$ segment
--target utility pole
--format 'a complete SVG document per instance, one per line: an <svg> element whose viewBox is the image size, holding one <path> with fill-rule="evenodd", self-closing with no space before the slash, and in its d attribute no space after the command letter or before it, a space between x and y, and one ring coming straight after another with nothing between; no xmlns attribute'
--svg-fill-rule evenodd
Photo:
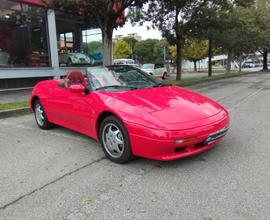
<svg viewBox="0 0 270 220"><path fill-rule="evenodd" d="M163 55L164 67L166 67L167 73L170 74L169 65L167 61L167 55L166 46L164 46Z"/></svg>

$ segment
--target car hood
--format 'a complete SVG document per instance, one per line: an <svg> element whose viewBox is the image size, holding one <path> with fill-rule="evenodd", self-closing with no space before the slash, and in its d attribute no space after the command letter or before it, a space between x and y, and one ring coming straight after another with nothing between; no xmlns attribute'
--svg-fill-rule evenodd
<svg viewBox="0 0 270 220"><path fill-rule="evenodd" d="M122 107L121 111L132 111L135 113L133 114L144 113L153 117L164 124L177 124L187 122L196 121L211 117L216 115L225 109L217 103L208 98L201 95L195 92L189 90L174 86L168 86L166 87L153 88L134 90L122 92L105 92L107 96L111 96L116 102L120 102L128 104L124 110Z"/></svg>

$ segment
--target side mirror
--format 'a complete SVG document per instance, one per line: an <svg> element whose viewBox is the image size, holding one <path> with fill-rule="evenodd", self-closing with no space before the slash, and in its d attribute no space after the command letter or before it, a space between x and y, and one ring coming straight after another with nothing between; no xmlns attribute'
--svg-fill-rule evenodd
<svg viewBox="0 0 270 220"><path fill-rule="evenodd" d="M74 93L83 93L85 91L85 87L81 84L72 84L74 85L70 85L69 90Z"/></svg>

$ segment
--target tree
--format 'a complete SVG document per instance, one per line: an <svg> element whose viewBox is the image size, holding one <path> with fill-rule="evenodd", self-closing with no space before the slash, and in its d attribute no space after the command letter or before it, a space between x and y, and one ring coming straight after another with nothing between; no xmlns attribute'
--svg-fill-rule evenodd
<svg viewBox="0 0 270 220"><path fill-rule="evenodd" d="M196 0L198 1L190 0L170 0L166 1L160 0L150 0L149 6L147 11L143 13L142 12L144 20L152 21L154 26L158 28L162 33L162 34L167 40L171 45L176 45L176 60L177 72L176 79L179 80L181 79L182 69L182 63L181 65L182 57L182 50L185 40L188 35L189 31L188 24L192 19L194 14L197 14L200 9L206 5L216 5L217 0ZM136 11L135 16L141 18ZM223 0L218 0L219 1Z"/></svg>
<svg viewBox="0 0 270 220"><path fill-rule="evenodd" d="M169 48L169 54L171 61L172 59L174 63L176 59L176 45L170 45Z"/></svg>
<svg viewBox="0 0 270 220"><path fill-rule="evenodd" d="M247 54L255 52L258 46L258 34L256 31L256 25L254 21L254 0L248 0L246 1L242 0L234 1L233 8L227 14L223 13L221 20L222 24L225 28L216 34L216 42L222 47L224 51L228 53L227 66L227 72L231 72L231 62L233 58L238 58L239 62L239 71L241 71L242 60L243 54Z"/></svg>
<svg viewBox="0 0 270 220"><path fill-rule="evenodd" d="M263 58L263 70L268 70L268 54L270 50L270 10L269 6L270 4L270 0L257 0L256 3L255 9L253 10L254 28L255 32L256 30L257 35L256 40L257 38L258 48L259 52L262 54Z"/></svg>
<svg viewBox="0 0 270 220"><path fill-rule="evenodd" d="M176 79L179 80L181 79L182 69L182 63L181 65L182 57L182 45L184 41L185 37L184 30L183 25L184 27L184 21L181 17L181 14L184 13L184 9L192 1L186 0L182 1L176 0L165 1L159 0L152 0L149 4L148 10L145 14L145 20L153 20L154 26L158 28L162 33L163 37L165 37L171 45L176 45L176 62L177 70Z"/></svg>
<svg viewBox="0 0 270 220"><path fill-rule="evenodd" d="M99 41L94 41L87 43L83 43L83 51L88 54L91 53L100 52L102 49L102 43Z"/></svg>
<svg viewBox="0 0 270 220"><path fill-rule="evenodd" d="M204 40L205 41L201 40L189 38L185 42L183 50L183 55L184 59L192 61L194 64L194 71L197 71L197 61L198 61L206 57L207 57L208 47L208 42Z"/></svg>
<svg viewBox="0 0 270 220"><path fill-rule="evenodd" d="M154 44L153 54L156 63L163 63L164 61L164 54L166 59L167 59L167 53L169 44L168 43L166 40L161 40L157 42L156 42L155 46Z"/></svg>
<svg viewBox="0 0 270 220"><path fill-rule="evenodd" d="M245 7L245 8L254 6L255 2L255 0L234 0L234 3L236 6Z"/></svg>
<svg viewBox="0 0 270 220"><path fill-rule="evenodd" d="M52 0L51 6L58 9L68 11L79 14L85 18L89 23L93 23L93 20L101 30L102 34L103 55L103 61L104 65L108 65L112 63L112 40L113 30L118 27L124 24L125 20L124 14L124 10L129 7L133 7L135 6L140 8L144 4L145 0Z"/></svg>
<svg viewBox="0 0 270 220"><path fill-rule="evenodd" d="M117 41L114 46L113 51L113 57L117 59L122 58L129 58L132 53L132 49L131 48L128 44L127 42L122 39L121 39Z"/></svg>
<svg viewBox="0 0 270 220"><path fill-rule="evenodd" d="M127 36L129 37L124 37L123 39L130 47L132 51L132 54L134 52L134 48L137 42L139 42L133 37L131 37Z"/></svg>
<svg viewBox="0 0 270 220"><path fill-rule="evenodd" d="M153 63L155 62L154 51L155 44L159 41L155 39L146 39L148 40L144 40L137 42L134 48L134 52L138 59L141 63Z"/></svg>
<svg viewBox="0 0 270 220"><path fill-rule="evenodd" d="M199 39L208 41L208 76L212 76L212 59L215 42L217 33L221 31L224 27L220 19L220 14L229 12L229 11L232 6L230 0L218 0L214 1L206 1L204 5L197 10L196 13L193 13L187 25L189 30L189 36L191 36Z"/></svg>

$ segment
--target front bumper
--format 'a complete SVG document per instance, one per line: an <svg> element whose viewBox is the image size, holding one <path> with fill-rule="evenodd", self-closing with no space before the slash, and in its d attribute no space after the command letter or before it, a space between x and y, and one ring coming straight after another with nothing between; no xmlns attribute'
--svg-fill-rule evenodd
<svg viewBox="0 0 270 220"><path fill-rule="evenodd" d="M133 154L137 156L158 160L173 160L190 156L200 153L209 149L213 147L220 142L222 138L226 133L229 126L229 115L220 120L213 123L195 128L182 130L169 131L152 129L135 124L126 124L127 128L129 132L132 149ZM176 140L186 140L182 143L177 143Z"/></svg>

